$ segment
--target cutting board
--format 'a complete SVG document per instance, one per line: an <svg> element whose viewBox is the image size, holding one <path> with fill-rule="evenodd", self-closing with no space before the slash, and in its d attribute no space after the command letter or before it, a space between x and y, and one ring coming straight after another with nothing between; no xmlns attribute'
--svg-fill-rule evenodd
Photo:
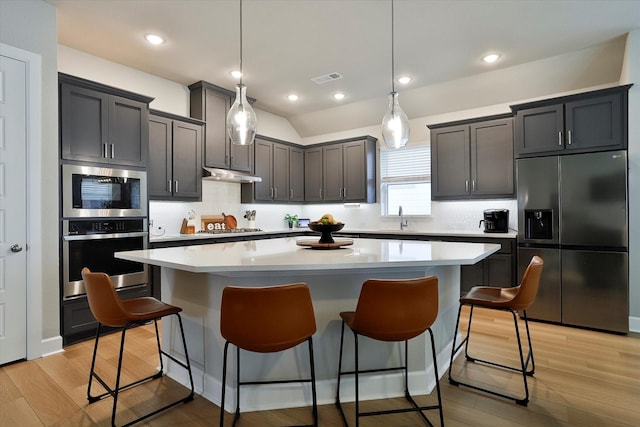
<svg viewBox="0 0 640 427"><path fill-rule="evenodd" d="M228 229L236 229L237 227L237 221L235 217L231 215L225 215L223 212L222 215L224 219L225 228Z"/></svg>
<svg viewBox="0 0 640 427"><path fill-rule="evenodd" d="M348 246L353 244L353 239L335 239L333 243L321 243L317 240L299 240L295 243L299 246L303 246L308 247L312 249L335 249L339 248L343 246Z"/></svg>

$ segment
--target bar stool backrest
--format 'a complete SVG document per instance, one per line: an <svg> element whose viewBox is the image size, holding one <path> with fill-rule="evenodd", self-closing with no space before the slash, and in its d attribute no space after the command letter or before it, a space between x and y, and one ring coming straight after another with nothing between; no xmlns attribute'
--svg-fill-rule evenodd
<svg viewBox="0 0 640 427"><path fill-rule="evenodd" d="M518 287L517 291L509 305L512 310L525 310L534 303L538 291L540 279L543 267L543 260L538 256L534 256L530 262L523 276L523 279Z"/></svg>
<svg viewBox="0 0 640 427"><path fill-rule="evenodd" d="M315 316L308 286L302 282L294 284L254 288L227 286L222 293L220 327L222 336L231 343L242 349L263 353L276 352L291 348L305 341L316 332Z"/></svg>
<svg viewBox="0 0 640 427"><path fill-rule="evenodd" d="M401 280L396 279L392 280L371 279L364 282L358 301L353 321L353 329L359 333L374 339L385 341L404 341L420 335L432 325L438 315L438 279L434 276L420 278Z"/></svg>
<svg viewBox="0 0 640 427"><path fill-rule="evenodd" d="M124 327L131 319L130 313L124 308L111 280L107 274L100 272L91 272L86 266L81 272L86 291L87 297L91 311L95 318L104 325L112 327Z"/></svg>

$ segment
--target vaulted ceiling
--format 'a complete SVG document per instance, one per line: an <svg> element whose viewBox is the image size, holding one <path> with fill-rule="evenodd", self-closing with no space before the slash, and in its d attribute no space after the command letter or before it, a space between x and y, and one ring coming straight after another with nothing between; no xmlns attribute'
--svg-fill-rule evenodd
<svg viewBox="0 0 640 427"><path fill-rule="evenodd" d="M624 51L624 34L640 27L640 0L395 0L395 75L409 75L414 79L406 86L395 84L409 118L421 117L544 94L613 82L619 77ZM248 95L259 100L255 107L287 118L303 137L374 125L380 122L386 106L386 97L391 88L391 0L243 0L243 62ZM237 82L229 73L239 65L239 0L48 0L58 11L58 42L63 45L186 85L203 80L232 90ZM142 37L147 33L158 33L167 40L163 45L151 46ZM329 73L339 73L343 78L319 85L310 79ZM489 66L481 61L483 54L495 51L502 55L497 63ZM347 95L340 103L331 97L338 90ZM291 92L301 97L293 103L286 98Z"/></svg>

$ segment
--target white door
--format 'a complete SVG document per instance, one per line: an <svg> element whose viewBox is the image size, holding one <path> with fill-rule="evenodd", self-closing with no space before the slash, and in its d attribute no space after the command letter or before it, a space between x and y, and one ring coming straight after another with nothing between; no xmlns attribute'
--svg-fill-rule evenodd
<svg viewBox="0 0 640 427"><path fill-rule="evenodd" d="M27 68L24 62L0 54L0 364L25 358L27 346L27 307L26 244L27 240L26 223L27 206L26 181L27 115L26 103L27 95Z"/></svg>

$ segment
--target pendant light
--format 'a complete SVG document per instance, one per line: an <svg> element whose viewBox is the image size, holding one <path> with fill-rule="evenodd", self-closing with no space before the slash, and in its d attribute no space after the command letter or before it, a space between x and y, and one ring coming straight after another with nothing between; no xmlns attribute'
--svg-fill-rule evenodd
<svg viewBox="0 0 640 427"><path fill-rule="evenodd" d="M246 87L243 83L242 50L243 45L242 41L243 31L242 6L242 0L240 0L240 80L236 87L236 93L235 100L228 113L226 121L227 131L232 143L238 145L249 145L253 144L256 133L257 123L257 118L253 109L246 98Z"/></svg>
<svg viewBox="0 0 640 427"><path fill-rule="evenodd" d="M395 90L394 47L394 0L391 0L391 64L392 90L389 94L389 101L388 108L382 120L382 138L387 147L396 149L404 147L408 143L409 137L409 123L406 115L399 105L398 94Z"/></svg>

